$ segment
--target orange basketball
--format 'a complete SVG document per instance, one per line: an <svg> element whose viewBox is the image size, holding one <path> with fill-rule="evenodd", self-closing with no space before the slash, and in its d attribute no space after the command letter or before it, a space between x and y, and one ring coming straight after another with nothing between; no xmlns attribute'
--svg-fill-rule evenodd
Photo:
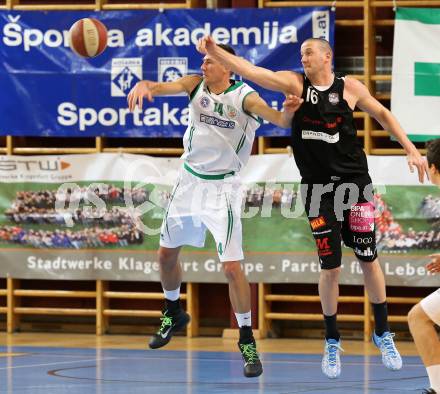
<svg viewBox="0 0 440 394"><path fill-rule="evenodd" d="M71 49L77 54L82 57L89 58L97 56L103 52L107 45L107 30L104 24L98 20L93 18L85 18L79 20L73 24L69 31L69 41Z"/></svg>

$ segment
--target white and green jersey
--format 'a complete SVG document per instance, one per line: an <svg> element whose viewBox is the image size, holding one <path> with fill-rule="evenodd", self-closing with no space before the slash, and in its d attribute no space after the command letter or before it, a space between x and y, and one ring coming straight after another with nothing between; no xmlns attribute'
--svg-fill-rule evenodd
<svg viewBox="0 0 440 394"><path fill-rule="evenodd" d="M185 161L185 167L196 175L221 175L239 171L248 161L251 151L256 129L260 126L262 120L253 114L246 112L243 106L245 96L255 92L251 87L241 81L235 81L230 87L220 94L211 93L203 78L190 95L189 114L189 123L183 139L184 147L184 153L182 157Z"/></svg>

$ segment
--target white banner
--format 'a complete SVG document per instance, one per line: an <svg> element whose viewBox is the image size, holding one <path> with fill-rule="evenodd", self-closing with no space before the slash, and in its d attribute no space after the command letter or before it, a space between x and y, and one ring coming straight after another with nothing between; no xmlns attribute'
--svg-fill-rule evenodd
<svg viewBox="0 0 440 394"><path fill-rule="evenodd" d="M430 8L398 8L396 14L394 41L392 75L391 109L412 141L425 141L440 136L440 125L438 118L440 107L440 9Z"/></svg>
<svg viewBox="0 0 440 394"><path fill-rule="evenodd" d="M20 156L0 156L0 182L24 183L33 182L53 183L57 184L62 183L84 181L94 182L103 181L118 181L156 183L164 185L173 185L182 165L181 158L163 158L123 153L119 154L105 153L94 154L51 156L47 155L26 157ZM251 156L249 162L240 173L243 183L268 182L300 182L301 178L293 157L283 154L257 155ZM373 182L378 185L419 185L417 173L409 173L406 157L401 156L368 156L368 164Z"/></svg>

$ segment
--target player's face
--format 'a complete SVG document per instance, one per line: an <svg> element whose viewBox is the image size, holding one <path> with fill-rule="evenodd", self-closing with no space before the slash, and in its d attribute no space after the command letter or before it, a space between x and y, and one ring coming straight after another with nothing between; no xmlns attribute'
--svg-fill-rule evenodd
<svg viewBox="0 0 440 394"><path fill-rule="evenodd" d="M203 59L203 64L202 62L201 68L203 75L207 83L214 83L222 81L225 77L229 78L229 73L224 66L223 66L218 62L206 55Z"/></svg>
<svg viewBox="0 0 440 394"><path fill-rule="evenodd" d="M430 179L432 183L438 186L440 186L440 171L436 169L436 168L432 163L430 167L429 166L429 171Z"/></svg>
<svg viewBox="0 0 440 394"><path fill-rule="evenodd" d="M325 64L328 56L320 47L318 43L313 41L307 41L301 45L301 62L303 66L305 74L313 74L321 70Z"/></svg>

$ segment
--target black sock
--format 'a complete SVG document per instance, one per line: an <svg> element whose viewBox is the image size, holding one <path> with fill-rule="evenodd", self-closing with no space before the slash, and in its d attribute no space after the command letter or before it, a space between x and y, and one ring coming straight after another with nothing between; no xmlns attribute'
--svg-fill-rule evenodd
<svg viewBox="0 0 440 394"><path fill-rule="evenodd" d="M383 333L390 330L388 323L387 301L383 303L377 304L372 303L375 321L375 331L376 335L381 336L383 335Z"/></svg>
<svg viewBox="0 0 440 394"><path fill-rule="evenodd" d="M250 343L255 340L254 339L252 329L252 327L248 326L243 326L239 328L240 337L239 342L242 343Z"/></svg>
<svg viewBox="0 0 440 394"><path fill-rule="evenodd" d="M181 308L180 302L180 298L174 301L173 301L166 299L165 300L165 307L168 312L172 315L178 313Z"/></svg>
<svg viewBox="0 0 440 394"><path fill-rule="evenodd" d="M329 316L324 315L324 319L326 334L325 336L326 340L330 339L334 339L338 341L339 341L340 337L340 335L337 328L336 319L337 314L333 314L335 315Z"/></svg>

